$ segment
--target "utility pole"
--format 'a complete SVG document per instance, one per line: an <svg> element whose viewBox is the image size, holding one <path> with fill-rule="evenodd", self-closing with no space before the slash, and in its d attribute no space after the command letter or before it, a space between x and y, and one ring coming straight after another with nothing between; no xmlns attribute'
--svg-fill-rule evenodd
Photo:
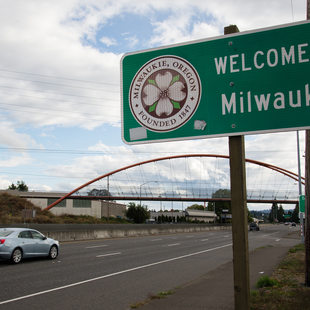
<svg viewBox="0 0 310 310"><path fill-rule="evenodd" d="M301 174L300 154L299 136L299 132L297 129L297 150L298 168L298 177L299 193L299 197L301 197L302 193ZM300 211L300 209L301 207L299 203L299 214L300 223L301 239L301 243L304 243L304 219L303 212Z"/></svg>
<svg viewBox="0 0 310 310"><path fill-rule="evenodd" d="M306 146L305 163L305 285L310 288L310 184L309 180L310 176L310 130L306 130L306 134L305 132L306 137L305 142ZM307 14L306 16L308 21L310 18L310 0L307 0Z"/></svg>
<svg viewBox="0 0 310 310"><path fill-rule="evenodd" d="M305 140L306 145L305 164L306 168L305 179L305 283L307 287L310 287L310 184L309 180L310 176L310 130L306 130L306 142Z"/></svg>

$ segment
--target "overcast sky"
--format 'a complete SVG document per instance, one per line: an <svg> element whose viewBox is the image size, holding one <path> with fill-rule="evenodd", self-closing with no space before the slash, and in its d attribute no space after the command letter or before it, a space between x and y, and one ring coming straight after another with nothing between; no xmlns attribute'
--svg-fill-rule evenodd
<svg viewBox="0 0 310 310"><path fill-rule="evenodd" d="M243 31L251 30L304 20L306 15L306 0L235 0L209 1L201 0L155 1L121 0L115 1L99 0L0 0L0 188L5 189L13 182L23 179L32 191L70 191L88 180L126 165L152 158L177 154L200 153L229 154L227 138L205 139L131 146L124 144L121 139L120 94L120 59L124 53L166 45L222 35L224 26L235 24ZM246 157L274 164L297 173L296 132L246 136ZM304 153L304 132L300 132L301 155ZM302 157L302 170L305 161Z"/></svg>

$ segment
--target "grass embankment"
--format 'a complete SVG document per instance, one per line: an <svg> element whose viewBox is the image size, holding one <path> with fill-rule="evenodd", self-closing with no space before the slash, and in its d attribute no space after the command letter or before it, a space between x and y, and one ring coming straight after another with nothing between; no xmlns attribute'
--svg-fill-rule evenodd
<svg viewBox="0 0 310 310"><path fill-rule="evenodd" d="M257 283L258 289L251 292L251 310L288 310L295 309L310 310L310 288L305 286L305 249L303 244L300 244L291 249L288 254L275 271L271 277L265 276L261 277Z"/></svg>
<svg viewBox="0 0 310 310"><path fill-rule="evenodd" d="M100 219L95 217L89 216L77 216L73 215L65 214L58 216L49 211L45 211L40 208L35 206L29 201L23 198L18 197L5 193L0 195L0 223L4 224L31 223L48 224L46 223L59 224L92 224L115 223L128 223L126 220L113 218L102 218ZM35 210L35 214L36 214L34 218L25 218L25 210Z"/></svg>

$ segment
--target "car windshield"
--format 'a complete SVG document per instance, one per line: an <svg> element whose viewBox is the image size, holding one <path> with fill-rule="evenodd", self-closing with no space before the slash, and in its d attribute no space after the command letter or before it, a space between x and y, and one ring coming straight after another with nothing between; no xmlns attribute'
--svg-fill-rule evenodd
<svg viewBox="0 0 310 310"><path fill-rule="evenodd" d="M13 231L9 231L5 230L6 231L0 231L0 237L6 237L10 235Z"/></svg>

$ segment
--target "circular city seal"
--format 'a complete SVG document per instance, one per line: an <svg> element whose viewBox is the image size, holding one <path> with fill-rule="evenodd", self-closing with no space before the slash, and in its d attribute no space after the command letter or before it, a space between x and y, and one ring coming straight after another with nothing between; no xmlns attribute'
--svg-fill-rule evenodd
<svg viewBox="0 0 310 310"><path fill-rule="evenodd" d="M132 113L138 122L143 126L154 132L166 132L174 130L184 125L193 115L199 105L201 94L201 84L199 76L196 70L189 62L182 58L168 55L155 58L146 63L139 69L131 83L129 95L129 102Z"/></svg>

